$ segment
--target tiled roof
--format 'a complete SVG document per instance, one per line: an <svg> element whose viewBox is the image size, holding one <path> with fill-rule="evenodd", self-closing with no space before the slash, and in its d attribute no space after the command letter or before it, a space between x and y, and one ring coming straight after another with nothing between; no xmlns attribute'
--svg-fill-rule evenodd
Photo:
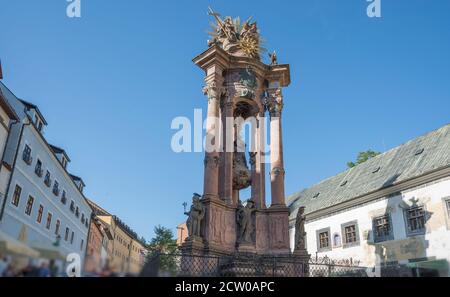
<svg viewBox="0 0 450 297"><path fill-rule="evenodd" d="M364 195L402 182L438 169L450 166L450 124L447 125L392 149L365 162L334 176L324 180L313 186L290 196L287 201L291 214L291 218L296 216L297 209L301 206L305 206L305 214L321 210Z"/></svg>

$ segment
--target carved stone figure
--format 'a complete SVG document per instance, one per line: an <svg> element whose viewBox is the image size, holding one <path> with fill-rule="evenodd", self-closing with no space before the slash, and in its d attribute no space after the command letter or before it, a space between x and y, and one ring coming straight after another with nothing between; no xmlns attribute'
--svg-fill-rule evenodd
<svg viewBox="0 0 450 297"><path fill-rule="evenodd" d="M268 54L270 59L270 65L278 65L278 61L276 52L274 51L271 55L271 53Z"/></svg>
<svg viewBox="0 0 450 297"><path fill-rule="evenodd" d="M239 231L238 242L241 243L251 243L253 242L252 238L255 228L253 221L253 215L256 210L253 200L248 200L244 208L240 201L238 206L237 213L237 222L239 227Z"/></svg>
<svg viewBox="0 0 450 297"><path fill-rule="evenodd" d="M301 206L298 210L296 219L295 228L295 242L294 249L297 250L304 250L306 249L305 242L306 235L305 228L305 224L306 218L305 220L304 212L305 208Z"/></svg>
<svg viewBox="0 0 450 297"><path fill-rule="evenodd" d="M251 172L247 164L245 153L244 151L240 151L237 149L238 145L235 140L235 150L233 160L233 188L239 190L247 188L251 185Z"/></svg>
<svg viewBox="0 0 450 297"><path fill-rule="evenodd" d="M192 204L189 212L185 212L185 213L188 217L186 224L188 229L189 238L200 237L201 237L201 223L205 215L205 209L200 199L201 195L194 193L194 195L192 199Z"/></svg>

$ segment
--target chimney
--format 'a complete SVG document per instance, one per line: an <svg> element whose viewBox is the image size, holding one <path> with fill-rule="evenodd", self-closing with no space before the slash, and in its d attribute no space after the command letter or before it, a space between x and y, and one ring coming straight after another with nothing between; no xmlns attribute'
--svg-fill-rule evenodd
<svg viewBox="0 0 450 297"><path fill-rule="evenodd" d="M0 80L3 79L2 69L1 60L0 61Z"/></svg>

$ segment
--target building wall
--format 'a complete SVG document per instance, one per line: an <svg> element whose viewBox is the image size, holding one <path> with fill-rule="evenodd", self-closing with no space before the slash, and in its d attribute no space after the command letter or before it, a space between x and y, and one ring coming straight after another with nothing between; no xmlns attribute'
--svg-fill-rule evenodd
<svg viewBox="0 0 450 297"><path fill-rule="evenodd" d="M57 240L56 229L56 221L60 220L60 227L59 234L61 238L58 249L63 256L73 252L79 253L83 263L84 259L91 210L85 199L49 148L33 125L25 125L22 138L19 144L16 163L11 178L8 194L6 200L3 219L0 223L1 229L17 239L23 228L27 228L27 243L32 246L50 246ZM28 166L21 156L26 144L32 148L32 163ZM12 204L12 199L17 184L22 188L20 199L18 207ZM34 198L33 208L30 216L25 214L26 203L30 195ZM38 159L42 162L43 176L39 177L35 172L36 163ZM51 173L51 186L47 187L44 183L45 174L47 170ZM44 208L43 217L41 223L37 222L38 209L41 204ZM75 213L70 210L70 204L73 199L75 207L79 208L79 217L76 217ZM59 184L60 193L56 195L52 192L55 179ZM49 212L52 216L50 229L46 229L46 220ZM63 191L66 191L67 203L63 204L61 200ZM65 229L69 228L69 237L65 240ZM74 231L74 239L71 243L71 235ZM16 129L14 133L20 133L20 129ZM16 135L11 139L18 139ZM80 221L84 214L84 221Z"/></svg>
<svg viewBox="0 0 450 297"><path fill-rule="evenodd" d="M102 257L103 239L103 235L99 226L93 221L91 221L88 241L87 242L86 254L85 271L90 272L96 272L100 271L103 267L102 266Z"/></svg>
<svg viewBox="0 0 450 297"><path fill-rule="evenodd" d="M415 188L363 205L348 209L343 212L338 213L312 221L307 221L305 228L307 235L307 248L312 257L318 256L322 257L327 256L333 259L350 259L359 260L363 266L375 266L377 254L382 262L389 262L396 261L401 264L406 263L411 260L417 260L426 258L436 260L444 259L450 262L450 224L449 211L444 201L446 197L450 199L450 178L445 178L440 180ZM407 235L404 211L413 204L412 199L419 205L424 205L427 213L425 234L413 236ZM393 239L382 242L375 242L372 223L372 218L385 214L390 213L393 230ZM345 237L342 233L342 224L356 220L358 226L359 244L352 247L343 247L342 241ZM331 240L331 249L323 251L318 251L317 231L326 229L329 228ZM341 243L336 246L332 243L335 234L340 235ZM290 233L291 247L293 247L294 241L295 228L291 228Z"/></svg>
<svg viewBox="0 0 450 297"><path fill-rule="evenodd" d="M134 274L139 274L144 264L145 259L143 257L144 250L144 246L138 241L134 239L132 241L130 255L130 263L129 267L128 272Z"/></svg>
<svg viewBox="0 0 450 297"><path fill-rule="evenodd" d="M10 125L11 121L4 109L0 107L0 158L4 155L6 147L8 137L10 129ZM0 164L0 206L5 195L11 172L10 168L7 168L4 164ZM1 97L0 100L4 100Z"/></svg>
<svg viewBox="0 0 450 297"><path fill-rule="evenodd" d="M180 246L185 241L188 236L188 232L186 223L183 223L177 226L177 235L176 239L177 241L177 245Z"/></svg>
<svg viewBox="0 0 450 297"><path fill-rule="evenodd" d="M132 240L127 233L123 231L120 227L116 225L114 232L113 255L112 267L114 271L126 273L129 272L129 267L130 245Z"/></svg>

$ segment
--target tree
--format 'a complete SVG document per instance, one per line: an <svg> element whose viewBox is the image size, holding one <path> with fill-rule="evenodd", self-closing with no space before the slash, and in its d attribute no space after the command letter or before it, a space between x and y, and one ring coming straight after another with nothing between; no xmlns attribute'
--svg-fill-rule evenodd
<svg viewBox="0 0 450 297"><path fill-rule="evenodd" d="M356 163L352 162L348 162L347 165L350 168L352 168L367 161L368 160L379 155L380 153L381 152L376 152L369 149L369 150L363 152L359 152L359 153L357 157Z"/></svg>
<svg viewBox="0 0 450 297"><path fill-rule="evenodd" d="M176 239L174 238L173 231L160 225L157 225L154 230L155 235L147 246L150 253L155 252L166 254L167 253L174 253L177 249Z"/></svg>
<svg viewBox="0 0 450 297"><path fill-rule="evenodd" d="M175 272L176 268L175 253L177 250L177 246L172 230L159 225L154 228L155 235L147 246L147 248L149 251L149 260L159 257L160 265L160 270L171 272Z"/></svg>

